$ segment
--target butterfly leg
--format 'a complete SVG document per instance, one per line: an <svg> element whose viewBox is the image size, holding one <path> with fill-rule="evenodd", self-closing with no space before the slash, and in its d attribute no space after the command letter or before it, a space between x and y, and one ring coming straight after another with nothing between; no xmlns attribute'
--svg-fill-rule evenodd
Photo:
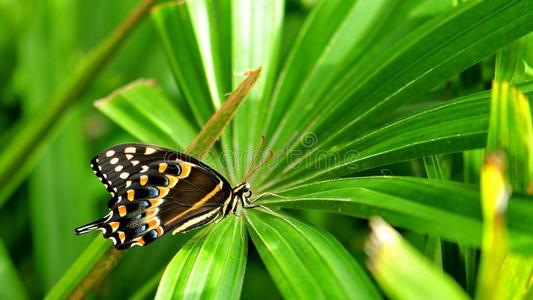
<svg viewBox="0 0 533 300"><path fill-rule="evenodd" d="M244 205L240 203L237 203L237 205L235 209L234 214L238 217L242 216L241 215L241 210L243 206L244 208Z"/></svg>
<svg viewBox="0 0 533 300"><path fill-rule="evenodd" d="M244 197L241 199L242 205L245 208L253 208L259 206L253 203L256 201L252 202L249 198Z"/></svg>

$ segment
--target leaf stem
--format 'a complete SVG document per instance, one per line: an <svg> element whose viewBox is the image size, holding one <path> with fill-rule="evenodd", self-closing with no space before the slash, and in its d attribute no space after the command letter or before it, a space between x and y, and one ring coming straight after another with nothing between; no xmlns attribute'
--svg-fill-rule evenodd
<svg viewBox="0 0 533 300"><path fill-rule="evenodd" d="M189 154L200 159L203 158L212 147L220 136L223 130L231 120L239 107L246 98L250 90L256 83L260 76L262 67L246 72L247 78L241 82L237 88L233 91L223 105L210 119L206 124L200 133L192 143L187 150Z"/></svg>

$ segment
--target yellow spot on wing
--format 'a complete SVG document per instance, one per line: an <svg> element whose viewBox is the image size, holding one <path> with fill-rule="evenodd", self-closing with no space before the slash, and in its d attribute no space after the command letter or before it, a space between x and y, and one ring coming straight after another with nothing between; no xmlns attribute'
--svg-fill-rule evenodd
<svg viewBox="0 0 533 300"><path fill-rule="evenodd" d="M160 198L164 197L169 193L170 189L165 187L157 187L159 191L159 196L156 198Z"/></svg>
<svg viewBox="0 0 533 300"><path fill-rule="evenodd" d="M147 210L146 209L146 214L145 218L148 219L149 219L155 216L159 210L158 208L151 208Z"/></svg>
<svg viewBox="0 0 533 300"><path fill-rule="evenodd" d="M155 218L150 220L147 222L148 228L149 226L148 230L154 229L157 226L159 226L159 222L160 223L158 219Z"/></svg>
<svg viewBox="0 0 533 300"><path fill-rule="evenodd" d="M112 229L112 232L116 231L118 228L120 224L119 222L113 222L109 223L109 224Z"/></svg>
<svg viewBox="0 0 533 300"><path fill-rule="evenodd" d="M186 231L199 222L201 222L208 219L212 217L220 212L220 208L211 211L204 214L202 214L194 218L188 220L173 230L172 233L173 235Z"/></svg>
<svg viewBox="0 0 533 300"><path fill-rule="evenodd" d="M139 237L135 239L134 238L132 245L133 247L133 245L144 246L145 244L145 240L144 242L143 237Z"/></svg>
<svg viewBox="0 0 533 300"><path fill-rule="evenodd" d="M156 206L160 205L163 201L163 199L155 198L153 199L149 199L149 203L150 201L151 206Z"/></svg>
<svg viewBox="0 0 533 300"><path fill-rule="evenodd" d="M146 175L142 175L140 178L140 183L143 187L148 181L148 176Z"/></svg>
<svg viewBox="0 0 533 300"><path fill-rule="evenodd" d="M181 172L179 176L177 177L180 179L188 177L191 171L192 167L191 165L184 162L179 163L179 164L181 168Z"/></svg>
<svg viewBox="0 0 533 300"><path fill-rule="evenodd" d="M167 163L160 163L159 166L159 172L162 173L166 170L168 166Z"/></svg>
<svg viewBox="0 0 533 300"><path fill-rule="evenodd" d="M123 205L122 205L118 207L119 217L120 215L122 217L126 215L127 211L126 207Z"/></svg>
<svg viewBox="0 0 533 300"><path fill-rule="evenodd" d="M135 191L131 189L127 191L127 199L131 201L135 200L134 199Z"/></svg>
<svg viewBox="0 0 533 300"><path fill-rule="evenodd" d="M173 176L167 175L165 175L169 181L169 184L166 186L171 189L172 187L173 189L179 180L178 178Z"/></svg>
<svg viewBox="0 0 533 300"><path fill-rule="evenodd" d="M118 236L121 243L123 243L125 240L125 233L121 231L118 231Z"/></svg>

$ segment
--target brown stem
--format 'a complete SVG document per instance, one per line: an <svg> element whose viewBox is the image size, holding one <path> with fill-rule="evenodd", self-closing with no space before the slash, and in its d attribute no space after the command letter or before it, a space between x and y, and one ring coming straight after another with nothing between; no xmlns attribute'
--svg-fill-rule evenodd
<svg viewBox="0 0 533 300"><path fill-rule="evenodd" d="M250 90L255 84L259 78L261 73L261 67L246 72L247 78L241 82L237 88L233 91L223 105L210 119L199 134L188 148L187 151L189 155L202 159L212 147L220 136L223 130L231 120L240 106L246 98Z"/></svg>
<svg viewBox="0 0 533 300"><path fill-rule="evenodd" d="M122 257L124 252L120 252L114 248L110 248L105 254L97 263L96 265L76 288L68 298L69 299L74 300L83 299L92 288L100 284L106 276L114 267Z"/></svg>

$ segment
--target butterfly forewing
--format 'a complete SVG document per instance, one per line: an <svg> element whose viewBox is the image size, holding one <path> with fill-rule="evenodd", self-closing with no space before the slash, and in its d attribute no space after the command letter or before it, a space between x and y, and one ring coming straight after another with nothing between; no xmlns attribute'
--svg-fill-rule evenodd
<svg viewBox="0 0 533 300"><path fill-rule="evenodd" d="M222 214L232 197L232 189L226 179L208 166L189 156L160 147L140 144L124 144L107 149L92 160L91 164L93 169L112 196L108 203L110 212L106 217L76 229L77 234L81 234L97 229L103 231L105 237L111 239L117 249L124 249L136 245L144 246L169 231L184 232L206 224Z"/></svg>

